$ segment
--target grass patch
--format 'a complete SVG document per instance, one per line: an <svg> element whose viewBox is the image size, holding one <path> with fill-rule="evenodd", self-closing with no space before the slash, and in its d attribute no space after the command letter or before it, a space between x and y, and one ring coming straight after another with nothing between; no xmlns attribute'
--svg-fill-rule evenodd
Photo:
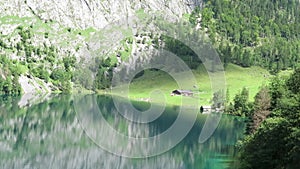
<svg viewBox="0 0 300 169"><path fill-rule="evenodd" d="M137 17L140 19L146 18L148 15L149 14L145 13L144 9L140 9L135 12Z"/></svg>

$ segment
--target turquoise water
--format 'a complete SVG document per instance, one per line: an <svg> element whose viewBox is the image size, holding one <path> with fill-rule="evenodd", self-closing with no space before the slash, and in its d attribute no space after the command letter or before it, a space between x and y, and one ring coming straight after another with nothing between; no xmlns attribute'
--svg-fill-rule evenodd
<svg viewBox="0 0 300 169"><path fill-rule="evenodd" d="M107 96L92 96L96 99L97 105L97 109L93 108L87 96L85 105L92 108L80 113L74 109L74 96L66 95L57 95L52 97L37 99L33 102L21 107L19 106L22 101L20 97L1 97L0 102L0 168L98 168L102 169L127 168L133 169L145 168L154 169L152 168L174 169L178 168L187 169L213 169L234 168L234 158L238 150L234 146L238 140L242 138L245 126L243 119L236 117L223 115L218 127L212 136L206 142L202 144L198 142L199 136L203 125L207 116L199 114L195 123L190 131L184 139L172 149L162 154L153 157L133 159L118 156L104 150L97 143L91 136L95 133L102 139L108 142L110 146L119 148L120 151L133 149L136 145L131 143L130 145L125 141L120 143L120 141L115 139L101 127L103 122L98 117L97 113L100 109L103 118L113 129L121 133L135 137L150 137L155 136L164 132L173 124L177 117L178 113L178 107L172 106L168 106L160 117L152 122L144 124L135 124L127 120L117 112L111 97ZM160 144L159 141L151 145L142 145L142 151L146 153ZM149 108L149 103L144 103L134 102L135 107L142 110ZM88 119L89 131L85 130L83 123L84 119Z"/></svg>

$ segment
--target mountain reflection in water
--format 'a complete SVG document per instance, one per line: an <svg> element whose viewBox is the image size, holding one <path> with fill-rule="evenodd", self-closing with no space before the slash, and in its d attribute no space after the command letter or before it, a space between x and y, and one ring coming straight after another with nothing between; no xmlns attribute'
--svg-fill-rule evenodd
<svg viewBox="0 0 300 169"><path fill-rule="evenodd" d="M69 95L57 95L28 107L18 107L19 97L0 97L0 168L90 168L112 169L116 168L125 169L156 168L173 169L177 168L188 169L211 169L234 168L234 159L237 151L235 147L237 140L243 137L245 125L243 119L236 117L223 115L219 125L211 138L203 144L199 144L198 140L201 130L207 116L199 114L196 122L191 130L181 142L169 151L160 155L147 158L133 159L116 156L102 149L88 137L81 124L82 118L89 120L91 128L96 124L93 131L97 134L97 138L101 136L110 142L110 146L120 146L119 140L115 140L101 128L101 122L97 116L97 112L91 109L84 114L79 114L75 112L73 104L73 96ZM110 96L93 96L97 99L97 104L105 121L113 128L119 132L132 137L149 137L157 135L165 131L173 124L178 114L178 107L174 106L167 106L164 112L159 118L152 122L144 124L130 122L118 113ZM149 108L149 103L133 102L135 107L142 110ZM143 146L141 151L150 151L153 146L157 146L158 142L151 143ZM134 145L124 143L124 148L130 150ZM90 104L87 98L87 106ZM95 133L87 133L92 135Z"/></svg>

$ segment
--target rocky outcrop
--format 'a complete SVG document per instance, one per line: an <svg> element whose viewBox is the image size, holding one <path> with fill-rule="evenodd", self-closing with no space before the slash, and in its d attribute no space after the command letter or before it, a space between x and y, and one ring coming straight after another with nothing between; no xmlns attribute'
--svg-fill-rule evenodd
<svg viewBox="0 0 300 169"><path fill-rule="evenodd" d="M54 86L41 80L37 78L21 75L19 78L19 82L23 91L24 95L23 94L18 104L21 107L29 106L47 98L50 93L50 92L54 89L50 88Z"/></svg>

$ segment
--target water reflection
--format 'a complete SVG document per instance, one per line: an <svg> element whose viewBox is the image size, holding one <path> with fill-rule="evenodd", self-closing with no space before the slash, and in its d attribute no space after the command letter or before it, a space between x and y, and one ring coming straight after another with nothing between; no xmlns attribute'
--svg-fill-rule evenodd
<svg viewBox="0 0 300 169"><path fill-rule="evenodd" d="M201 129L205 120L205 116L199 115L196 123L186 137L178 145L168 152L158 156L144 159L135 159L123 158L114 155L101 149L92 141L91 141L82 128L78 114L74 111L72 96L66 95L57 95L37 104L21 108L17 105L21 98L11 97L0 97L0 168L100 168L104 169L119 168L150 168L148 169L159 168L171 169L178 168L198 169L215 168L231 168L232 160L236 152L234 145L239 138L243 137L244 124L242 119L229 116L223 116L219 125L213 136L209 140L202 144L198 142ZM123 118L115 109L111 97L107 96L97 96L97 103L105 120L109 125L122 134L134 137L147 137L154 136L167 130L173 123L176 119L178 114L178 107L171 106L166 108L165 112L156 120L148 124L144 124L132 123ZM90 120L90 125L95 128L96 135L103 139L109 139L112 146L119 144L123 144L125 148L130 150L134 143L121 143L113 138L109 138L109 134L101 129L101 125L93 126L96 124L100 124L98 115L91 111L87 111L86 118ZM135 102L134 106L141 110L149 108L148 103L141 103ZM145 145L141 151L148 151L159 143Z"/></svg>

